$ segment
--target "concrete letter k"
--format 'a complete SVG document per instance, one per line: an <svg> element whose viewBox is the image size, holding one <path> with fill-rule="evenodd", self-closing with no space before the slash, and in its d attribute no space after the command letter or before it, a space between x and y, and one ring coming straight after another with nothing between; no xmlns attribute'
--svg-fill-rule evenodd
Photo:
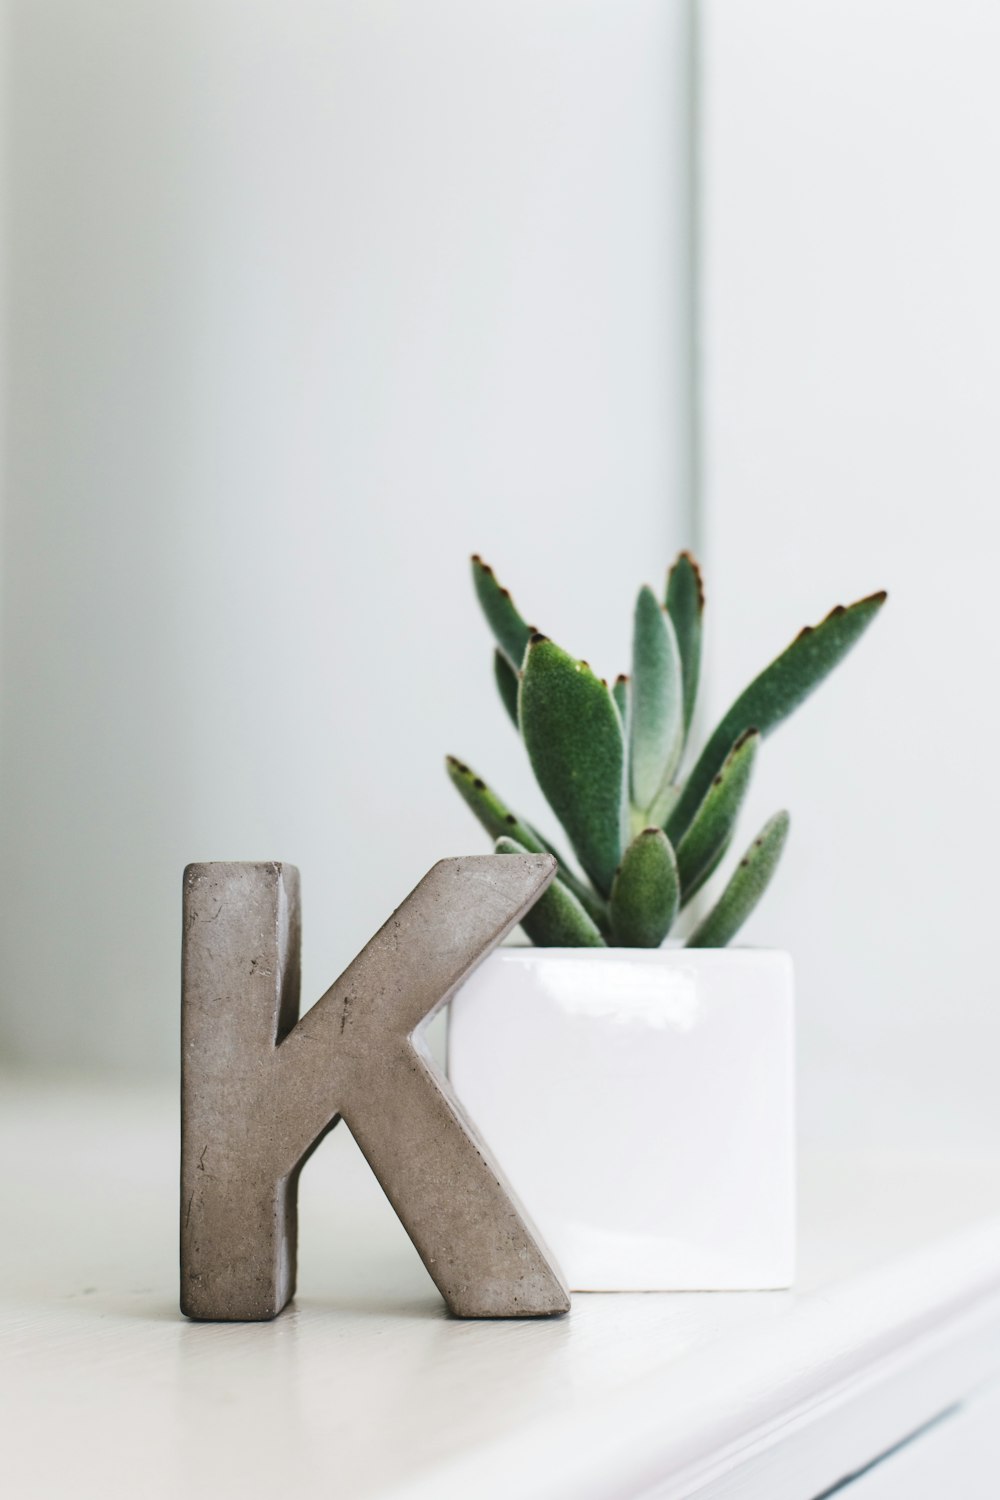
<svg viewBox="0 0 1000 1500"><path fill-rule="evenodd" d="M322 1137L343 1117L450 1309L462 1317L536 1316L564 1312L570 1304L565 1284L453 1093L424 1050L417 1031L527 911L553 878L556 862L548 855L503 855L443 860L436 864L322 998L299 1021L300 917L298 872L279 863L198 863L185 870L182 1004L181 1309L189 1318L260 1321L278 1315L295 1290L297 1183L302 1166Z"/></svg>

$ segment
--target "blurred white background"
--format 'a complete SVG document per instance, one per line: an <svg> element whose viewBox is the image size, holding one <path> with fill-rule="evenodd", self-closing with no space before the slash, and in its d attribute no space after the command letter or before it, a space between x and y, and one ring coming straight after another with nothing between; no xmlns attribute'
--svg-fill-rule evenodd
<svg viewBox="0 0 1000 1500"><path fill-rule="evenodd" d="M155 1071L175 1066L181 868L188 859L285 857L304 872L306 1000L314 998L437 856L487 847L440 770L452 749L538 814L524 760L492 692L489 643L466 578L469 551L488 555L530 617L609 673L625 664L632 594L682 545L702 543L709 594L709 703L717 710L796 630L835 603L886 585L891 604L848 664L766 748L747 826L787 804L794 825L783 871L745 936L792 949L799 971L804 1132L816 1140L852 1122L892 1146L908 1095L924 1101L928 1133L1000 1124L992 1073L1000 1039L992 950L996 629L991 610L998 549L1000 346L1000 12L984 0L434 0L6 0L4 477L0 738L0 1048L7 1060Z"/></svg>
<svg viewBox="0 0 1000 1500"><path fill-rule="evenodd" d="M1000 728L995 682L1000 661L996 600L1000 560L1000 6L983 0L709 0L703 7L701 104L703 501L713 620L710 690L716 707L803 623L816 621L831 605L887 586L890 602L852 657L765 749L748 819L752 824L783 804L793 813L785 864L746 935L790 946L796 958L802 1059L800 1109L806 1138L856 1131L873 1141L909 1147L922 1124L931 1143L1000 1133L1000 987L995 950L1000 791L991 764Z"/></svg>
<svg viewBox="0 0 1000 1500"><path fill-rule="evenodd" d="M492 685L491 644L470 591L468 553L482 550L533 617L610 672L625 666L635 580L661 574L669 547L691 539L689 9L676 0L5 0L6 381L0 790L1 1049L8 1061L153 1070L176 1066L181 872L187 860L284 858L301 866L305 896L305 1000L315 999L437 857L490 847L443 774L444 753L459 753L531 808L531 778Z"/></svg>

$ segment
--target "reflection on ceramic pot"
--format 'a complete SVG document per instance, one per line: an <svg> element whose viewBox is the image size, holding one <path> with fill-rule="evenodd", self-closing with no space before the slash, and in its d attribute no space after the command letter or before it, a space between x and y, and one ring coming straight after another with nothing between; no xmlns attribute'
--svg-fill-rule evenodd
<svg viewBox="0 0 1000 1500"><path fill-rule="evenodd" d="M506 947L493 953L457 993L450 1008L447 1068L454 1088L573 1290L725 1290L786 1288L793 1280L795 1248L793 990L791 959L784 952L747 949L583 950Z"/></svg>

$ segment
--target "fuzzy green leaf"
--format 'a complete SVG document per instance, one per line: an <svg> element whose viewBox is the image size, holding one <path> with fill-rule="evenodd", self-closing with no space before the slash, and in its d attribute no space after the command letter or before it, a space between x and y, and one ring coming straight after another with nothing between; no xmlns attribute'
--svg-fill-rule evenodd
<svg viewBox="0 0 1000 1500"><path fill-rule="evenodd" d="M669 781L663 785L648 812L647 821L649 825L665 827L672 811L680 795L680 788Z"/></svg>
<svg viewBox="0 0 1000 1500"><path fill-rule="evenodd" d="M665 829L675 847L680 843L711 784L736 740L749 728L756 727L765 738L817 687L854 645L884 603L886 596L882 591L847 607L837 606L817 627L806 627L787 648L741 694L714 731L690 775Z"/></svg>
<svg viewBox="0 0 1000 1500"><path fill-rule="evenodd" d="M747 851L715 906L688 940L687 947L722 948L728 944L755 908L767 888L782 853L789 827L789 816L783 810L772 817Z"/></svg>
<svg viewBox="0 0 1000 1500"><path fill-rule="evenodd" d="M682 665L685 733L689 730L694 711L699 683L704 595L700 571L693 557L687 552L681 552L668 574L665 598L666 608L675 631Z"/></svg>
<svg viewBox="0 0 1000 1500"><path fill-rule="evenodd" d="M607 925L607 917L604 901L570 870L561 854L533 828L514 814L498 795L468 765L449 755L446 759L446 768L450 779L492 840L506 835L519 842L528 853L551 853L559 862L559 879L571 889L597 926Z"/></svg>
<svg viewBox="0 0 1000 1500"><path fill-rule="evenodd" d="M500 585L491 567L475 554L471 559L474 587L484 614L498 645L515 672L520 670L532 629L523 619L513 603L509 591Z"/></svg>
<svg viewBox="0 0 1000 1500"><path fill-rule="evenodd" d="M518 726L518 705L519 681L517 672L512 668L505 655L497 648L494 652L494 676L500 697L516 729Z"/></svg>
<svg viewBox="0 0 1000 1500"><path fill-rule="evenodd" d="M612 686L612 695L619 712L623 727L624 738L627 744L629 736L631 694L629 678L626 674L619 674Z"/></svg>
<svg viewBox="0 0 1000 1500"><path fill-rule="evenodd" d="M687 902L713 873L730 843L738 815L747 791L760 739L758 731L749 729L736 743L709 789L688 831L677 849L677 861L681 884L682 904Z"/></svg>
<svg viewBox="0 0 1000 1500"><path fill-rule="evenodd" d="M536 633L531 639L522 671L519 710L520 729L539 785L566 832L582 866L601 894L607 896L622 855L627 812L625 800L625 747L621 720L608 686L585 663L576 660L545 637Z"/></svg>
<svg viewBox="0 0 1000 1500"><path fill-rule="evenodd" d="M563 854L554 846L531 824L523 823L544 851L554 856L559 866L558 878L574 895L603 934L608 930L609 924L607 904L586 881L580 879L569 866Z"/></svg>
<svg viewBox="0 0 1000 1500"><path fill-rule="evenodd" d="M630 778L632 803L640 811L648 810L665 782L669 782L677 766L683 746L684 727L681 659L672 623L651 589L645 586L639 591L634 614L630 730Z"/></svg>
<svg viewBox="0 0 1000 1500"><path fill-rule="evenodd" d="M446 769L450 779L490 837L494 840L501 835L508 835L518 840L529 853L550 852L522 821L514 814L502 800L469 766L452 756L446 756Z"/></svg>
<svg viewBox="0 0 1000 1500"><path fill-rule="evenodd" d="M605 941L598 928L573 894L557 876L531 909L522 917L520 925L533 944L542 947L605 947ZM498 855L530 853L514 838L502 836L496 840L495 850Z"/></svg>
<svg viewBox="0 0 1000 1500"><path fill-rule="evenodd" d="M659 947L667 935L678 910L680 889L677 864L672 848L661 828L647 828L632 841L626 850L612 889L610 908L612 927L616 943L622 946L649 948Z"/></svg>

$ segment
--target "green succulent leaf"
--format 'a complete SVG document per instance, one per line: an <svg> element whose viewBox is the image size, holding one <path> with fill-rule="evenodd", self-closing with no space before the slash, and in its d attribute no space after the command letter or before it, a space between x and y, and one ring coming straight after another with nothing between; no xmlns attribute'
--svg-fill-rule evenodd
<svg viewBox="0 0 1000 1500"><path fill-rule="evenodd" d="M715 870L730 844L738 815L746 794L760 741L759 731L753 729L745 732L736 743L710 787L689 829L676 850L683 904L690 900Z"/></svg>
<svg viewBox="0 0 1000 1500"><path fill-rule="evenodd" d="M527 853L551 853L559 863L559 879L570 888L597 926L607 925L605 902L568 868L562 855L530 825L515 815L503 801L469 766L452 756L447 756L446 767L450 779L490 837L495 840L502 836L508 836L520 843Z"/></svg>
<svg viewBox="0 0 1000 1500"><path fill-rule="evenodd" d="M524 820L521 825L528 830L544 851L553 855L561 865L565 865L565 861L560 853L536 827Z"/></svg>
<svg viewBox="0 0 1000 1500"><path fill-rule="evenodd" d="M606 933L609 927L607 904L592 888L586 881L580 879L568 865L562 853L555 847L531 824L523 823L544 851L553 855L559 864L558 879L572 892L602 933Z"/></svg>
<svg viewBox="0 0 1000 1500"><path fill-rule="evenodd" d="M667 782L661 789L649 810L647 820L650 825L665 827L670 815L680 796L680 788L673 783Z"/></svg>
<svg viewBox="0 0 1000 1500"><path fill-rule="evenodd" d="M629 736L630 710L631 695L629 677L625 674L621 674L616 678L611 690L622 721L624 736L627 744Z"/></svg>
<svg viewBox="0 0 1000 1500"><path fill-rule="evenodd" d="M657 948L666 938L678 910L680 885L677 865L673 850L662 830L650 827L638 834L626 850L612 888L610 907L612 929L616 943L622 946Z"/></svg>
<svg viewBox="0 0 1000 1500"><path fill-rule="evenodd" d="M520 670L532 629L523 619L513 603L509 591L500 585L491 567L475 554L471 559L474 587L484 614L498 645L515 672Z"/></svg>
<svg viewBox="0 0 1000 1500"><path fill-rule="evenodd" d="M452 756L446 756L446 768L450 779L490 837L494 840L502 835L509 835L522 844L528 853L553 853L541 841L509 808L503 801L468 765Z"/></svg>
<svg viewBox="0 0 1000 1500"><path fill-rule="evenodd" d="M696 562L689 552L681 552L668 574L665 599L666 607L676 635L682 667L685 733L689 730L694 711L699 683L704 595L700 571Z"/></svg>
<svg viewBox="0 0 1000 1500"><path fill-rule="evenodd" d="M717 903L688 940L687 946L694 948L722 948L728 944L755 908L771 880L785 844L789 826L789 815L783 811L776 814L768 821L744 856Z"/></svg>
<svg viewBox="0 0 1000 1500"><path fill-rule="evenodd" d="M522 917L520 925L533 944L542 947L605 947L605 941L600 931L579 901L557 876L531 909ZM502 836L496 840L496 853L501 855L531 852L513 838Z"/></svg>
<svg viewBox="0 0 1000 1500"><path fill-rule="evenodd" d="M515 728L518 728L518 705L519 683L518 674L511 666L505 655L498 647L494 652L494 677L500 697Z"/></svg>
<svg viewBox="0 0 1000 1500"><path fill-rule="evenodd" d="M601 895L608 895L622 854L627 814L625 795L625 744L620 716L607 685L583 662L578 661L541 634L532 636L522 670L519 709L520 729L539 785L566 832L581 864Z"/></svg>
<svg viewBox="0 0 1000 1500"><path fill-rule="evenodd" d="M846 607L837 606L818 626L806 628L741 694L715 729L690 775L666 826L668 837L678 846L735 741L749 728L756 727L766 738L819 684L845 656L877 614L887 596L882 591Z"/></svg>
<svg viewBox="0 0 1000 1500"><path fill-rule="evenodd" d="M673 776L683 748L684 734L683 697L681 658L673 624L651 589L645 586L639 591L634 617L630 729L630 766L631 800L636 809L648 810L664 784Z"/></svg>

